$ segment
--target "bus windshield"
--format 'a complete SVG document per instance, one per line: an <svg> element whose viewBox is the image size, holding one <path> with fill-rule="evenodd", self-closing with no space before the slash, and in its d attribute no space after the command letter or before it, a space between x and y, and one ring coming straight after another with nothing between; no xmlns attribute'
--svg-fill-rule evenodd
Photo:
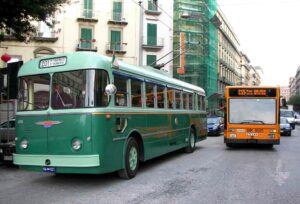
<svg viewBox="0 0 300 204"><path fill-rule="evenodd" d="M21 77L19 80L18 109L19 111L46 110L49 106L53 109L85 108L90 107L104 107L108 105L108 98L105 93L105 87L109 82L107 73L103 70L79 70L75 71L54 73L52 76L52 83L50 83L50 74L45 74Z"/></svg>
<svg viewBox="0 0 300 204"><path fill-rule="evenodd" d="M274 99L251 99L247 98L247 99L243 98L245 99L230 99L229 102L229 123L238 124L275 124L276 122L276 100Z"/></svg>

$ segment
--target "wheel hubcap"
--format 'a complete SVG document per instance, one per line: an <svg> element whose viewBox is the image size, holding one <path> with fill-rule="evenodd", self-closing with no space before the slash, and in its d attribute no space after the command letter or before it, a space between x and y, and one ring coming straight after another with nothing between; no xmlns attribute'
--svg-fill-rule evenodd
<svg viewBox="0 0 300 204"><path fill-rule="evenodd" d="M137 157L138 159L137 153L137 149L134 147L133 146L130 150L129 155L129 165L131 170L135 170L135 169L137 165Z"/></svg>

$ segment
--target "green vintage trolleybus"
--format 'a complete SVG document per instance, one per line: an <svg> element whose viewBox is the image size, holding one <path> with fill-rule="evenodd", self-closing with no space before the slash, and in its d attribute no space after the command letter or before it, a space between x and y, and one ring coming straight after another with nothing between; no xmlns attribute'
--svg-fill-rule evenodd
<svg viewBox="0 0 300 204"><path fill-rule="evenodd" d="M19 83L18 106L16 121L16 152L13 156L14 163L27 170L57 173L86 173L97 174L117 171L122 178L131 178L136 175L140 161L145 161L181 148L188 152L194 152L195 143L206 138L205 91L201 88L169 77L162 71L147 67L138 67L119 62L117 66L112 65L112 59L92 52L77 52L45 57L32 60L24 64L18 74Z"/></svg>

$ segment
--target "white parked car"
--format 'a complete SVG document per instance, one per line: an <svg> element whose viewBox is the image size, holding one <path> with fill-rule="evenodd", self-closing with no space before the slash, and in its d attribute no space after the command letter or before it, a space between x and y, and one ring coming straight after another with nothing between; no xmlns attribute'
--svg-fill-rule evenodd
<svg viewBox="0 0 300 204"><path fill-rule="evenodd" d="M280 117L284 117L287 118L287 119L290 124L293 130L294 128L295 130L295 116L294 111L290 110L285 110L281 109L280 112Z"/></svg>

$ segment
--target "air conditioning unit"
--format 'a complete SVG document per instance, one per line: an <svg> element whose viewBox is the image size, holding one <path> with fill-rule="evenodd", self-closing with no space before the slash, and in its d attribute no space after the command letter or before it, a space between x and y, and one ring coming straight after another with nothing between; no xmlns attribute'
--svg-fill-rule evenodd
<svg viewBox="0 0 300 204"><path fill-rule="evenodd" d="M123 17L122 16L121 21L126 21L126 19L127 18Z"/></svg>

